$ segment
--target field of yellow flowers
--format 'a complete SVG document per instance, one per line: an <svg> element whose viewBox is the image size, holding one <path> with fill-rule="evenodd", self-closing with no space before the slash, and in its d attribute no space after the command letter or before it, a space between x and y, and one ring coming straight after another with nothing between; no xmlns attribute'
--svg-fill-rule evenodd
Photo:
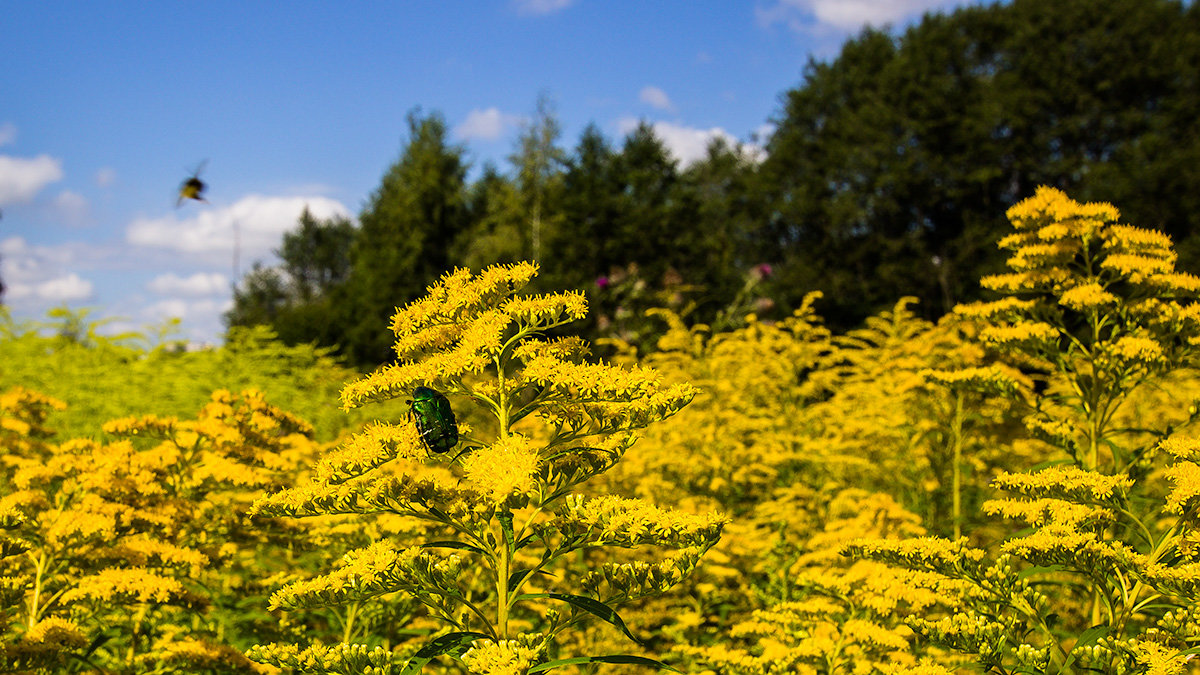
<svg viewBox="0 0 1200 675"><path fill-rule="evenodd" d="M1177 271L1171 242L1163 234L1123 224L1112 205L1080 203L1044 187L1009 211L1009 272L981 279L996 300L961 306L936 324L917 318L908 298L844 336L831 334L815 310L816 293L787 319L714 332L661 307L647 314L666 328L654 351L641 355L628 344L602 362L569 328L588 311L579 293L522 294L538 268L529 263L452 272L392 318L397 360L359 378L314 348L286 348L256 331L234 331L223 349L192 355L97 338L47 338L6 325L0 346L0 672L403 674L675 671L745 675L783 673L1185 673L1200 659L1200 429L1200 378L1193 369L1200 340L1200 278ZM432 428L447 433L446 420L408 413L419 385L446 395L457 418L457 444L445 453L422 438Z"/></svg>

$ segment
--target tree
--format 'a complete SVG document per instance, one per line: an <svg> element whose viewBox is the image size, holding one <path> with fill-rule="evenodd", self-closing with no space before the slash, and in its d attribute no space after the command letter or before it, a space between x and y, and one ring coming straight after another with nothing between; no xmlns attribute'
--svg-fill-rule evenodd
<svg viewBox="0 0 1200 675"><path fill-rule="evenodd" d="M534 119L524 125L517 141L517 150L509 158L516 170L516 180L522 205L528 213L532 261L541 263L542 259L542 241L546 227L553 228L562 223L561 213L552 210L562 192L561 168L565 161L565 153L556 144L561 133L560 126L554 115L553 104L544 93L538 100Z"/></svg>
<svg viewBox="0 0 1200 675"><path fill-rule="evenodd" d="M289 300L289 294L285 279L276 267L263 266L261 262L256 261L253 267L233 289L233 306L224 316L227 327L259 325L273 325L276 319L286 306Z"/></svg>
<svg viewBox="0 0 1200 675"><path fill-rule="evenodd" d="M348 277L351 264L350 252L356 233L354 226L348 219L338 216L325 220L315 219L306 207L300 217L298 229L284 234L281 248L276 251L283 261L283 269L292 284L294 297L301 301L307 301L330 292Z"/></svg>
<svg viewBox="0 0 1200 675"><path fill-rule="evenodd" d="M619 213L611 235L604 243L604 251L612 262L635 262L651 278L658 277L669 268L676 267L690 258L694 223L680 223L675 208L678 204L678 175L675 161L649 124L642 122L625 138L621 153L615 158L614 169L620 190L618 194Z"/></svg>
<svg viewBox="0 0 1200 675"><path fill-rule="evenodd" d="M513 263L523 260L526 255L529 227L517 188L511 180L500 173L491 163L485 165L482 175L469 189L468 206L469 227L461 234L454 248L454 259L464 266L470 268L481 268L494 263Z"/></svg>
<svg viewBox="0 0 1200 675"><path fill-rule="evenodd" d="M275 253L281 257L280 265L267 267L258 262L234 290L234 306L225 316L227 326L269 325L286 344L316 343L327 347L343 343L340 308L345 306L345 282L349 274L351 262L350 254L357 230L347 218L335 217L325 220L315 219L306 208L299 217L297 229L284 234L282 245Z"/></svg>
<svg viewBox="0 0 1200 675"><path fill-rule="evenodd" d="M748 271L765 263L777 263L777 250L761 246L751 235L760 216L750 194L756 166L751 153L741 145L716 136L709 144L705 158L691 165L680 174L680 191L684 199L691 201L688 212L694 220L687 224L696 232L702 252L693 259L689 280L705 287L702 321L711 321L710 311L725 306L737 293Z"/></svg>
<svg viewBox="0 0 1200 675"><path fill-rule="evenodd" d="M1196 99L1200 9L1169 0L1121 0L1098 7L1084 0L1051 3L1017 0L1011 3L967 7L948 15L928 15L899 39L870 28L846 44L838 58L828 63L809 62L802 85L788 92L760 174L760 196L768 210L758 235L786 253L780 281L798 298L811 289L825 290L829 323L844 328L894 300L899 287L920 297L925 312L933 316L977 295L977 276L998 270L1002 260L992 244L1005 224L995 216L1042 184L1068 189L1088 199L1117 199L1131 218L1185 235L1200 225L1189 191L1165 189L1198 182L1198 142L1181 110ZM1170 157L1162 167L1146 172L1144 164L1157 149ZM1178 177L1148 185L1171 171ZM1177 149L1165 151L1171 137Z"/></svg>
<svg viewBox="0 0 1200 675"><path fill-rule="evenodd" d="M390 346L385 328L395 309L422 294L425 288L451 267L450 246L467 226L465 175L468 167L462 146L448 144L445 120L437 113L423 117L416 110L408 115L409 139L400 159L390 167L360 216L360 231L351 253L353 261L347 284L344 352L357 364L376 364L389 360Z"/></svg>
<svg viewBox="0 0 1200 675"><path fill-rule="evenodd" d="M555 279L561 286L574 288L589 284L600 274L607 272L610 265L623 261L612 260L599 244L606 238L613 236L613 224L617 219L620 186L617 181L614 150L596 125L590 123L584 130L572 155L567 161L563 181L564 227L553 233L548 245L556 254L555 273L542 276Z"/></svg>

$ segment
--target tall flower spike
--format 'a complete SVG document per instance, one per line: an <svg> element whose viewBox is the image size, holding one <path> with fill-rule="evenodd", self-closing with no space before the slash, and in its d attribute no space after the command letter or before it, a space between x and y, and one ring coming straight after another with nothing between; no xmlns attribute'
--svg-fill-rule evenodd
<svg viewBox="0 0 1200 675"><path fill-rule="evenodd" d="M413 656L405 672L423 665L424 654L460 654L470 641L474 646L459 658L474 672L519 675L539 661L559 633L593 614L619 626L614 606L637 596L662 594L689 573L720 536L724 518L659 509L641 501L602 496L587 502L572 495L579 484L617 464L633 443L631 431L674 414L696 394L689 384L663 386L654 370L584 362L588 346L578 338L546 338L546 332L586 315L586 298L577 292L517 296L538 270L533 263L493 266L476 275L456 269L391 318L397 361L343 388L343 408L415 394L417 385L445 394L458 421L460 442L454 452L426 453L414 422L429 423L416 409L413 422L372 424L318 461L311 482L260 498L251 508L252 515L301 517L352 514L394 516L426 526L411 542L411 528L398 535L371 535L375 542L352 550L331 573L287 584L272 598L274 608L350 607L353 615L375 604L399 601L423 607L428 619L451 626L455 632L435 636L423 647L403 645ZM338 654L319 648L255 647L249 655L265 662L323 672L343 672L344 652L366 647L345 643ZM583 552L603 547L676 549L662 562L592 562ZM479 426L485 435L475 436L462 420L482 416L493 418ZM559 614L553 604L566 601L572 606L570 615ZM561 562L579 560L591 568L581 572Z"/></svg>

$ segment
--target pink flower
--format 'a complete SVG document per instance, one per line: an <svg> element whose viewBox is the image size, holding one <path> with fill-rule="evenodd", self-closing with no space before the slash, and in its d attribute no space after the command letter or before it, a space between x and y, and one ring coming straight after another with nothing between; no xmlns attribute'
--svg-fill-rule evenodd
<svg viewBox="0 0 1200 675"><path fill-rule="evenodd" d="M595 284L601 289L604 289L608 287L610 282L608 277L602 275L595 280Z"/></svg>
<svg viewBox="0 0 1200 675"><path fill-rule="evenodd" d="M756 266L751 269L751 275L758 280L764 279L771 276L773 272L772 266L767 263L763 263Z"/></svg>

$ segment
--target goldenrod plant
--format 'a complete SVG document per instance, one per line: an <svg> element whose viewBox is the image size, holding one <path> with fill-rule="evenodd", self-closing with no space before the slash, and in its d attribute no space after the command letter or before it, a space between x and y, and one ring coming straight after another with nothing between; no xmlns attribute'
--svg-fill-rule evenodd
<svg viewBox="0 0 1200 675"><path fill-rule="evenodd" d="M560 638L596 618L637 641L615 608L635 598L664 593L689 574L720 535L725 518L715 513L690 514L662 509L642 500L611 495L583 496L580 484L614 467L634 443L635 431L676 414L696 393L689 384L662 385L653 369L586 362L588 345L574 337L549 338L548 333L585 316L587 304L578 292L520 296L519 292L538 272L534 263L492 266L477 274L460 269L446 275L421 298L397 311L391 321L398 360L344 387L343 408L413 396L418 385L446 395L460 421L471 408L485 411L490 422L475 427L459 422L460 444L444 453L431 452L412 418L376 422L319 460L310 482L263 497L251 509L257 515L316 517L334 514L400 515L428 523L435 535L421 539L384 538L345 554L332 572L283 586L271 599L271 606L286 609L377 603L399 593L417 599L441 628L419 644L268 644L249 650L252 659L305 673L414 673L435 658L450 657L471 673L499 675L538 672L578 663L663 664L646 656L627 654L560 654ZM652 563L622 555L622 550L649 547L668 551ZM585 551L607 551L607 561L584 569L571 566Z"/></svg>
<svg viewBox="0 0 1200 675"><path fill-rule="evenodd" d="M984 474L994 469L999 453L978 452L1001 428L1006 407L978 394L955 399L940 388L929 389L925 372L933 365L980 362L982 350L960 339L957 332L916 318L906 298L847 336L831 336L814 312L815 294L789 319L771 324L749 315L745 328L709 337L706 326L687 327L672 313L659 312L672 327L647 359L670 377L691 378L705 391L685 414L647 431L651 437L674 452L633 456L603 478L611 489L670 496L684 509L722 508L733 520L707 563L689 582L692 592L664 598L626 618L670 638L697 667L705 663L721 672L829 672L917 663L917 653L910 650L911 632L895 618L897 605L911 609L905 597L915 595L914 606L925 609L937 596L908 582L912 573L869 561L847 562L836 553L844 542L870 533L898 538L922 532L921 519L884 492L905 497L915 507L928 507L948 470L938 464L957 411L960 447ZM950 532L945 517L936 523Z"/></svg>
<svg viewBox="0 0 1200 675"><path fill-rule="evenodd" d="M634 453L593 483L591 489L657 501L691 513L721 511L731 518L719 545L710 552L705 563L678 592L641 602L624 617L665 649L678 644L704 644L723 639L730 626L760 606L760 593L777 578L787 584L787 573L767 559L776 548L784 522L792 531L808 532L808 503L792 501L787 508L759 517L758 507L782 491L792 496L814 492L805 486L796 420L813 398L802 385L805 374L816 367L831 338L812 307L820 294L811 294L789 319L768 323L751 314L742 317L744 327L715 335L706 324L687 325L681 315L666 309L649 310L650 318L666 323L666 331L657 343L658 350L642 360L660 372L666 382L693 382L702 391L684 413L645 430L646 440L657 452Z"/></svg>
<svg viewBox="0 0 1200 675"><path fill-rule="evenodd" d="M1189 400L1175 402L1181 412L1160 426L1122 424L1122 410L1139 388L1189 363L1200 340L1200 278L1175 270L1171 241L1161 233L1119 223L1118 211L1109 204L1079 204L1056 189L1044 188L1007 212L1016 231L999 243L1012 252L1009 273L983 278L983 284L1005 296L999 300L958 307L955 313L978 324L978 338L1034 379L1034 394L1008 384L997 388L1028 399L1033 411L1024 419L1032 435L1056 451L1049 462L998 476L993 486L1012 495L985 503L985 512L1022 522L1024 529L1001 543L997 557L960 539L863 540L845 548L852 555L931 573L966 585L953 612L910 616L908 624L935 643L971 656L992 673L1179 673L1200 642L1197 605L1200 575L1195 528L1200 502L1200 443L1184 432L1196 413ZM940 375L961 382L998 379L995 370Z"/></svg>
<svg viewBox="0 0 1200 675"><path fill-rule="evenodd" d="M847 565L839 555L841 545L866 534L891 539L924 535L917 518L886 494L851 488L840 491L828 504L823 526L809 531L804 550L792 565L787 598L752 612L733 626L726 639L713 646L682 646L677 649L713 671L733 675L757 675L769 673L802 673L806 675L883 672L890 666L903 673L918 666L918 659L910 649L911 631L895 619L897 612L921 612L940 605L943 596L926 587L928 574L892 568L879 562L860 560Z"/></svg>
<svg viewBox="0 0 1200 675"><path fill-rule="evenodd" d="M307 424L265 403L260 394L217 392L195 421L150 416L112 421L104 431L122 438L109 442L78 438L58 444L5 442L4 496L0 497L0 510L18 515L24 553L1 560L6 575L21 579L20 600L13 624L17 631L18 663L32 659L23 644L41 645L39 652L53 651L58 661L56 673L83 670L136 674L177 672L246 673L259 668L224 642L231 617L213 610L245 589L236 588L239 564L259 553L263 533L247 531L240 515L252 501L251 493L280 482L275 474L294 471L296 457L312 458Z"/></svg>
<svg viewBox="0 0 1200 675"><path fill-rule="evenodd" d="M52 434L45 421L52 410L60 410L66 406L63 402L22 387L17 387L0 395L0 458L3 464L0 468L0 639L0 672L13 672L38 668L64 667L70 654L81 652L87 643L77 626L68 620L53 619L30 626L28 622L28 594L35 582L25 562L32 545L29 518L7 496L13 493L12 475L24 460L44 461L54 450L48 439Z"/></svg>

